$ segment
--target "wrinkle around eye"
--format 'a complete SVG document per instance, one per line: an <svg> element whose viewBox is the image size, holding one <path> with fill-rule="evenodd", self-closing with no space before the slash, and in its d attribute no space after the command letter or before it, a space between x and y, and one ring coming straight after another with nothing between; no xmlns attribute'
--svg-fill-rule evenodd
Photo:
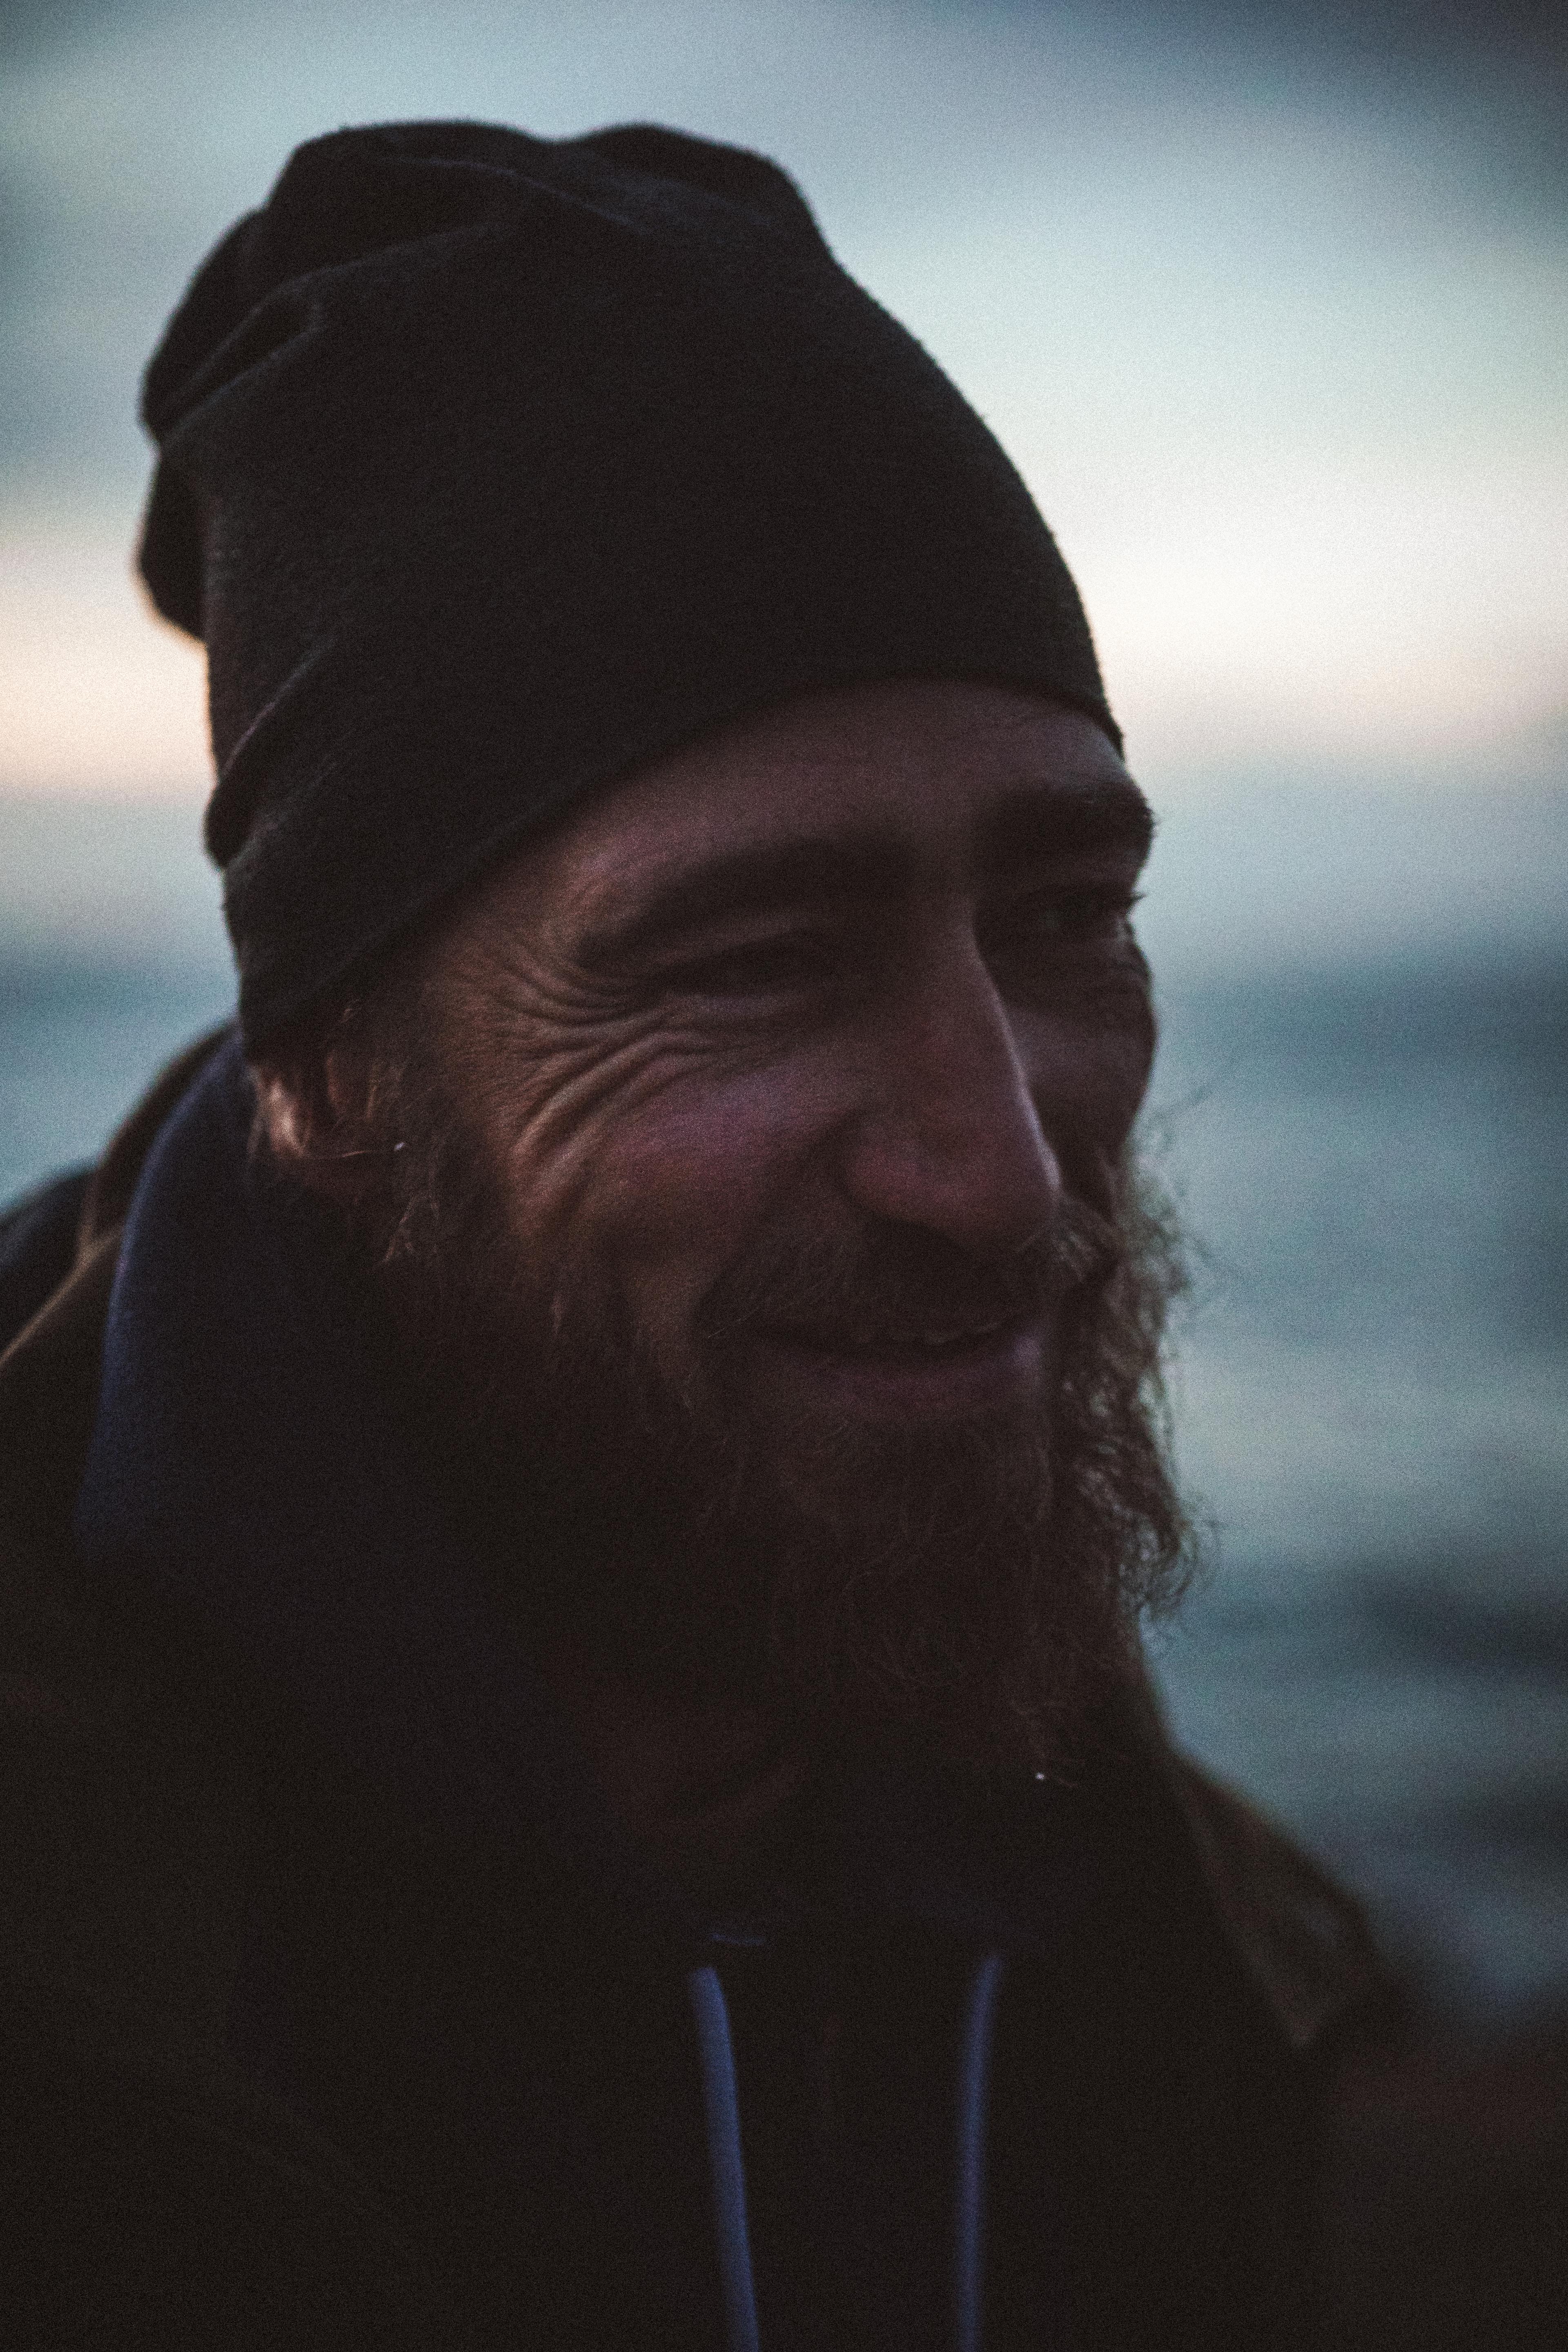
<svg viewBox="0 0 1568 2352"><path fill-rule="evenodd" d="M494 946L458 971L447 982L447 992L460 1009L464 1003L480 1015L489 1033L499 1041L511 1037L531 1053L548 1053L557 1042L574 1041L584 1029L612 1022L628 1010L624 992L564 961L542 958L509 940L502 948Z"/></svg>
<svg viewBox="0 0 1568 2352"><path fill-rule="evenodd" d="M601 1029L595 1035L562 1039L531 1054L531 1079L525 1099L517 1101L509 1146L550 1150L574 1136L584 1150L596 1149L596 1118L612 1103L617 1115L636 1118L661 1095L699 1075L711 1076L715 1058L711 1041L699 1024L668 1022L655 1010L616 1022L613 1037Z"/></svg>

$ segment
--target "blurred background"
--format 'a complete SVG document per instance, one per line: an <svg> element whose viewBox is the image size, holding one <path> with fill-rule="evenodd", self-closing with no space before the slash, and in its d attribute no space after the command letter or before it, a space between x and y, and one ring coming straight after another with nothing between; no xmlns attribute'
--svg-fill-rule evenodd
<svg viewBox="0 0 1568 2352"><path fill-rule="evenodd" d="M647 117L765 149L796 173L839 257L935 352L1021 464L1083 587L1131 760L1163 817L1142 926L1161 981L1164 1038L1148 1138L1199 1246L1174 1384L1182 1463L1214 1530L1210 1571L1156 1658L1180 1732L1213 1766L1247 1784L1358 1887L1439 2013L1468 2028L1513 2027L1568 2004L1568 21L1556 7L1436 0L1175 0L1168 5L939 0L445 1L2 0L0 72L0 1197L93 1152L163 1055L225 1011L231 992L215 884L197 846L206 774L201 654L148 616L129 565L148 463L134 419L138 372L196 261L304 137L348 121L466 113L556 133Z"/></svg>

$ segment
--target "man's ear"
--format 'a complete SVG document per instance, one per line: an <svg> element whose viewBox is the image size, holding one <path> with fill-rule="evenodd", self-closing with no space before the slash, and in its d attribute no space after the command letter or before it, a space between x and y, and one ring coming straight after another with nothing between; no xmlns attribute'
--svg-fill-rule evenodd
<svg viewBox="0 0 1568 2352"><path fill-rule="evenodd" d="M257 1099L258 1123L266 1147L279 1169L316 1193L346 1207L356 1207L374 1185L384 1150L372 1139L363 1056L334 1043L312 1043L294 1049L255 1056L250 1065Z"/></svg>

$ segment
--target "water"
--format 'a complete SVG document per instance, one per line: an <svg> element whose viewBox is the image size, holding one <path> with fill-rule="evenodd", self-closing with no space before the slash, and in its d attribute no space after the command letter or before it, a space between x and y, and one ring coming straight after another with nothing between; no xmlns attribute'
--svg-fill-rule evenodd
<svg viewBox="0 0 1568 2352"><path fill-rule="evenodd" d="M1198 1754L1260 1796L1365 1895L1387 1940L1415 1962L1436 2001L1468 2018L1512 2018L1568 1998L1568 956L1477 962L1409 960L1346 978L1209 984L1172 1001L1159 1089L1172 1109L1163 1163L1206 1250L1175 1383L1184 1470L1220 1521L1216 1564L1157 1654L1177 1727Z"/></svg>
<svg viewBox="0 0 1568 2352"><path fill-rule="evenodd" d="M1180 1734L1214 1768L1251 1790L1354 1885L1436 2004L1468 2023L1510 2023L1568 2000L1568 932L1561 923L1568 830L1561 805L1498 814L1435 842L1406 808L1356 846L1352 820L1318 816L1319 867L1300 823L1280 873L1271 877L1217 818L1166 851L1170 902L1148 922L1167 981L1150 1141L1203 1249L1175 1381L1182 1470L1217 1523L1211 1569L1173 1628L1156 1638L1156 1665ZM227 1009L231 989L212 901L183 813L15 817L0 846L12 852L7 901L0 902L0 1192L93 1152L160 1061ZM1395 835L1419 846L1426 921L1371 919ZM1192 877L1223 871L1237 918L1219 940ZM76 895L67 924L50 875L68 870ZM1347 915L1355 887L1367 893L1368 920Z"/></svg>

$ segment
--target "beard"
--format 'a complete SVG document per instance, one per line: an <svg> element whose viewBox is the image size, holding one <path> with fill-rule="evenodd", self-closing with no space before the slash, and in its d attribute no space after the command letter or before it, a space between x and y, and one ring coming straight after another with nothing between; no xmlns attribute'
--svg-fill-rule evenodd
<svg viewBox="0 0 1568 2352"><path fill-rule="evenodd" d="M760 1705L816 1748L920 1755L990 1786L1027 1772L1069 1778L1098 1705L1134 1664L1140 1616L1174 1604L1190 1570L1191 1533L1168 1467L1160 1353L1165 1312L1184 1279L1172 1221L1130 1163L1116 1175L1109 1215L1069 1195L1050 1232L1005 1261L980 1261L932 1232L872 1223L841 1233L771 1229L713 1286L696 1319L693 1376L678 1387L661 1372L621 1293L580 1269L531 1265L508 1221L503 1187L440 1073L407 1055L378 1074L371 1148L390 1175L357 1223L421 1399L431 1466L486 1570L542 1651L556 1646L640 1680L672 1706ZM845 1419L785 1427L755 1408L743 1365L758 1330L828 1332L848 1348L911 1344L931 1328L975 1329L1039 1312L1055 1336L1054 1363L1041 1403L916 1432Z"/></svg>

